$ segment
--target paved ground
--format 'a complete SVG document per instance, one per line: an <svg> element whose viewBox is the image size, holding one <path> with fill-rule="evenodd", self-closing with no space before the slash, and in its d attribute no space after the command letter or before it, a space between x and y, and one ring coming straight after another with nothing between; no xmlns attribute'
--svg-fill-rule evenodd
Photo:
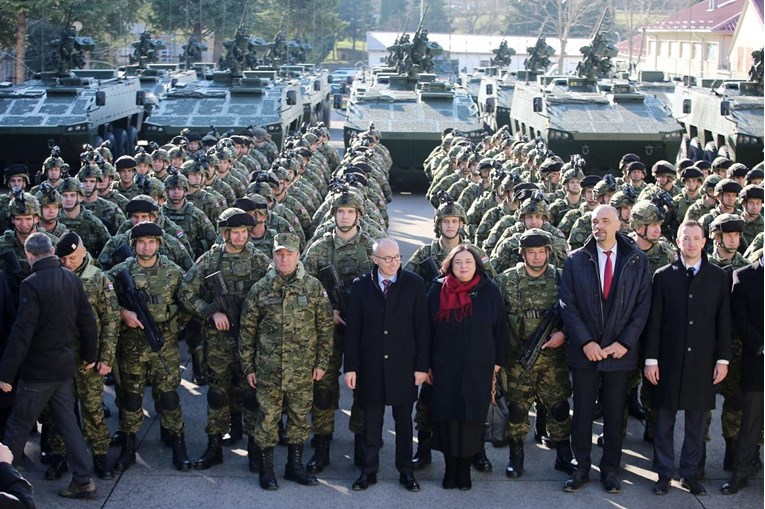
<svg viewBox="0 0 765 509"><path fill-rule="evenodd" d="M159 441L159 426L147 389L145 408L151 409L139 436L138 463L113 481L97 481L98 498L90 502L64 500L56 495L56 491L68 482L69 475L56 482L43 481L44 468L40 463L36 436L28 443L26 453L32 459L23 461L23 472L34 485L40 508L63 508L98 507L113 509L188 508L206 507L235 508L264 504L268 507L337 507L345 505L359 507L518 507L645 508L655 506L682 508L759 508L763 506L763 482L761 473L740 495L726 497L719 494L718 488L729 476L721 467L723 453L718 411L714 417L707 469L707 496L697 498L676 486L667 496L658 499L650 492L655 476L650 470L651 446L642 441L643 425L633 419L629 420L628 435L624 442L622 494L606 494L596 481L577 494L565 494L561 488L566 476L552 468L555 454L528 439L526 449L526 474L518 480L507 479L503 474L508 449L487 448L496 470L490 474L473 473L474 488L470 492L444 491L440 485L444 462L438 453L432 466L416 474L422 485L421 493L410 494L399 485L393 462L393 423L388 414L384 433L386 444L381 456L380 482L364 493L351 493L350 486L359 473L352 463L353 438L347 427L351 401L349 390L343 390L331 455L332 465L320 475L321 485L313 488L299 486L280 478L287 454L283 447L277 448L275 462L279 475L280 491L266 493L257 486L257 477L247 472L246 442L225 449L224 464L206 471L178 472L171 466L171 452ZM390 232L401 244L402 255L406 258L432 235L432 211L421 196L396 195L389 209L393 220ZM184 355L183 383L180 390L185 419L188 448L192 460L200 455L207 444L204 432L206 390L191 383L188 357ZM107 388L107 403L116 415L111 388ZM107 420L112 431L118 426L116 416ZM110 452L110 461L114 460L119 451L114 447ZM599 432L602 423L596 422L593 427L595 433ZM595 447L593 459L597 463L600 451Z"/></svg>

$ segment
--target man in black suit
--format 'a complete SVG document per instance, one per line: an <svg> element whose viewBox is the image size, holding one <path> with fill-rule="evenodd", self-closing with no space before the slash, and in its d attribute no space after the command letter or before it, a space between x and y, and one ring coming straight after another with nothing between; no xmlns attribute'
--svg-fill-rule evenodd
<svg viewBox="0 0 765 509"><path fill-rule="evenodd" d="M608 493L620 492L621 486L618 475L620 465L622 441L622 425L630 374L638 365L638 342L650 310L650 272L647 256L619 232L620 224L617 209L607 205L600 205L592 212L592 235L582 247L570 253L564 262L560 292L561 315L568 338L568 361L573 383L572 447L577 463L577 470L564 484L564 492L576 492L590 479L593 413L599 385L603 388L604 447L600 465L601 482Z"/></svg>
<svg viewBox="0 0 765 509"><path fill-rule="evenodd" d="M741 380L742 400L742 415L740 431L736 443L733 477L721 487L721 493L727 495L734 494L747 485L749 477L755 473L760 449L758 443L763 427L763 374L763 314L764 298L763 260L762 255L755 263L734 271L731 298L731 305L734 328L742 342Z"/></svg>
<svg viewBox="0 0 765 509"><path fill-rule="evenodd" d="M412 405L417 397L417 386L426 381L429 364L430 331L424 281L418 275L402 269L398 244L391 239L383 238L374 243L372 256L375 266L372 271L356 279L352 284L348 308L344 358L345 381L349 388L356 390L356 396L365 413L364 430L364 463L360 477L353 483L352 490L363 490L376 483L379 464L379 451L382 445L382 430L385 406L390 404L395 424L396 442L395 465L400 474L399 482L409 491L419 491L420 487L413 475L412 459Z"/></svg>
<svg viewBox="0 0 765 509"><path fill-rule="evenodd" d="M654 494L663 495L667 493L674 469L674 430L677 411L684 410L685 421L683 445L678 470L682 479L681 486L697 496L707 492L696 476L702 454L707 412L715 407L715 386L726 377L732 352L729 292L729 277L724 271L708 262L704 250L705 239L703 229L698 222L688 220L679 226L676 243L680 249L680 259L660 269L654 274L651 313L646 333L645 378L655 386L652 399L656 411L654 453L654 462L659 478L653 489Z"/></svg>

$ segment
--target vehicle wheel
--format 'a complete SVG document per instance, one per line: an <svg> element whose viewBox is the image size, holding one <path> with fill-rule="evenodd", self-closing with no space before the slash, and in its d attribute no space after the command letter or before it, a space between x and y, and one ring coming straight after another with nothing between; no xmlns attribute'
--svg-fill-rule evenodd
<svg viewBox="0 0 765 509"><path fill-rule="evenodd" d="M106 141L110 142L109 143L109 147L108 147L112 152L112 156L115 161L117 156L116 156L114 152L113 153L115 145L116 147L116 142L115 137L113 132L110 132L107 136Z"/></svg>
<svg viewBox="0 0 765 509"><path fill-rule="evenodd" d="M327 99L323 101L322 106L321 118L327 128L328 128L330 124L331 110L331 106L330 101L331 100Z"/></svg>
<svg viewBox="0 0 765 509"><path fill-rule="evenodd" d="M137 130L135 126L132 125L127 128L128 145L127 146L129 151L128 154L132 156L135 152L135 147L137 146L138 138L138 134Z"/></svg>
<svg viewBox="0 0 765 509"><path fill-rule="evenodd" d="M92 144L92 145L95 149L96 148L100 147L104 140L103 139L101 136L97 136L93 139Z"/></svg>
<svg viewBox="0 0 765 509"><path fill-rule="evenodd" d="M113 131L114 138L115 140L115 144L112 149L113 154L115 159L120 157L129 153L128 138L127 132L123 129L119 128L115 128Z"/></svg>

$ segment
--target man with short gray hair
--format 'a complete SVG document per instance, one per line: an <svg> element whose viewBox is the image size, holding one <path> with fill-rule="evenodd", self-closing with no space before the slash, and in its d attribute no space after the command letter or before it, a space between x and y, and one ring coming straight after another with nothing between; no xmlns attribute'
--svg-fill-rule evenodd
<svg viewBox="0 0 765 509"><path fill-rule="evenodd" d="M30 235L25 242L26 257L31 267L31 274L21 282L18 313L0 364L0 390L10 392L17 375L19 388L13 409L7 425L5 441L16 458L22 457L27 436L46 404L50 403L54 421L65 443L73 476L71 484L58 492L64 498L92 498L97 490L92 479L93 462L76 421L73 383L75 368L75 355L72 347L75 337L79 337L81 358L86 369L93 369L98 358L98 326L81 281L76 275L62 267L48 236L40 231Z"/></svg>

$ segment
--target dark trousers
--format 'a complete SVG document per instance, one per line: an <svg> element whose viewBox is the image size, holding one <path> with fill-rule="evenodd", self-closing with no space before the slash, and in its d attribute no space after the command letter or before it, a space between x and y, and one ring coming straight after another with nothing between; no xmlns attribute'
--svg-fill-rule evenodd
<svg viewBox="0 0 765 509"><path fill-rule="evenodd" d="M395 465L400 474L411 474L413 470L411 462L412 456L413 427L412 420L412 403L397 405L391 405L395 426ZM365 448L365 464L362 470L368 474L376 474L379 468L379 452L383 442L382 434L385 405L363 405L364 415L363 436Z"/></svg>
<svg viewBox="0 0 765 509"><path fill-rule="evenodd" d="M754 463L759 452L758 444L763 427L763 414L764 410L763 391L744 391L742 394L742 416L740 430L736 445L735 462L735 472L742 476L748 477L756 474L756 467Z"/></svg>
<svg viewBox="0 0 765 509"><path fill-rule="evenodd" d="M704 449L704 439L708 410L697 410L691 411L685 410L684 439L681 452L678 474L683 478L689 479L695 477ZM674 434L677 410L656 409L656 415L654 445L654 468L661 477L672 477L674 473Z"/></svg>
<svg viewBox="0 0 765 509"><path fill-rule="evenodd" d="M76 419L73 377L63 381L36 383L19 380L14 405L7 424L5 443L13 454L16 461L21 460L30 430L35 424L46 404L50 403L53 421L66 446L68 463L74 481L81 484L89 482L93 471L93 461Z"/></svg>
<svg viewBox="0 0 765 509"><path fill-rule="evenodd" d="M622 422L626 403L627 387L631 371L621 371L601 372L594 369L572 369L573 392L572 441L572 448L580 472L589 472L592 463L590 458L592 446L592 424L596 399L598 395L599 384L602 385L601 395L603 410L604 432L604 446L600 463L601 479L610 473L618 473L620 465L622 446Z"/></svg>

